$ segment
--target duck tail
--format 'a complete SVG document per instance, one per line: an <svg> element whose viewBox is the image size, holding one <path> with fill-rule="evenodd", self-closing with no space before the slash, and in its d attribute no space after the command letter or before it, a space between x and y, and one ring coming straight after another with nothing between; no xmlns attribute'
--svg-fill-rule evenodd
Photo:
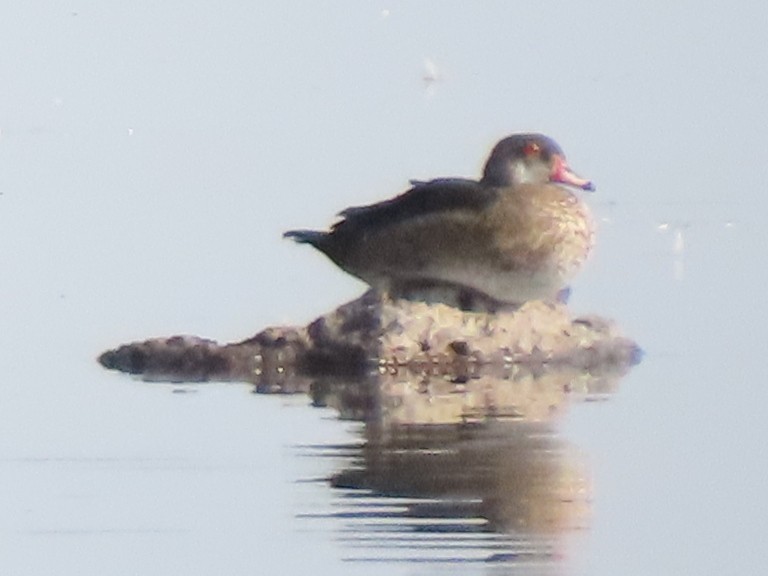
<svg viewBox="0 0 768 576"><path fill-rule="evenodd" d="M300 244L309 244L315 247L319 247L323 242L323 241L328 235L326 232L310 230L292 230L284 233L283 238L289 238Z"/></svg>

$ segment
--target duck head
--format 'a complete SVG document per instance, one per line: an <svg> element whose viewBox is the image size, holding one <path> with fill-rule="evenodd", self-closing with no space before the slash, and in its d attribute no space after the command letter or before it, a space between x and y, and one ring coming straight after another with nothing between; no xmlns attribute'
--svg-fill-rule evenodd
<svg viewBox="0 0 768 576"><path fill-rule="evenodd" d="M482 180L484 184L501 187L514 186L518 184L543 184L549 182L565 184L593 192L594 186L591 181L581 178L570 170L562 150L554 140L541 134L516 134L501 140L493 149L485 165Z"/></svg>

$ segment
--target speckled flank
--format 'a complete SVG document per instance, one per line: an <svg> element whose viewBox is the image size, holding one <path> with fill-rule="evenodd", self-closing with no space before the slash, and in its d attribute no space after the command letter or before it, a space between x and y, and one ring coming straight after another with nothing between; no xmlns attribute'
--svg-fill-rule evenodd
<svg viewBox="0 0 768 576"><path fill-rule="evenodd" d="M553 252L552 257L564 282L568 281L583 265L592 249L594 241L594 225L589 209L574 195L569 193L559 200L541 207L542 212L551 220L551 225L556 231L554 240L551 247Z"/></svg>

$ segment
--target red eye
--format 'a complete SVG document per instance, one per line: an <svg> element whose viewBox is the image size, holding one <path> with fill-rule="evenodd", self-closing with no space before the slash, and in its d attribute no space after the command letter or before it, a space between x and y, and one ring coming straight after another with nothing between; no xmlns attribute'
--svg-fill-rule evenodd
<svg viewBox="0 0 768 576"><path fill-rule="evenodd" d="M523 151L526 156L531 156L539 154L541 149L538 143L533 142L529 142L524 145Z"/></svg>

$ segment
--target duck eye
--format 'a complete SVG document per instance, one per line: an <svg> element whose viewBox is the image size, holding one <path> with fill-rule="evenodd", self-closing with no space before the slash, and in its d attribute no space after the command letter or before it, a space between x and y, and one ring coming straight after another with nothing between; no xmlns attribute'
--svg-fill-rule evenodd
<svg viewBox="0 0 768 576"><path fill-rule="evenodd" d="M541 149L540 145L535 142L529 142L524 145L523 151L526 156L532 156L540 154Z"/></svg>

